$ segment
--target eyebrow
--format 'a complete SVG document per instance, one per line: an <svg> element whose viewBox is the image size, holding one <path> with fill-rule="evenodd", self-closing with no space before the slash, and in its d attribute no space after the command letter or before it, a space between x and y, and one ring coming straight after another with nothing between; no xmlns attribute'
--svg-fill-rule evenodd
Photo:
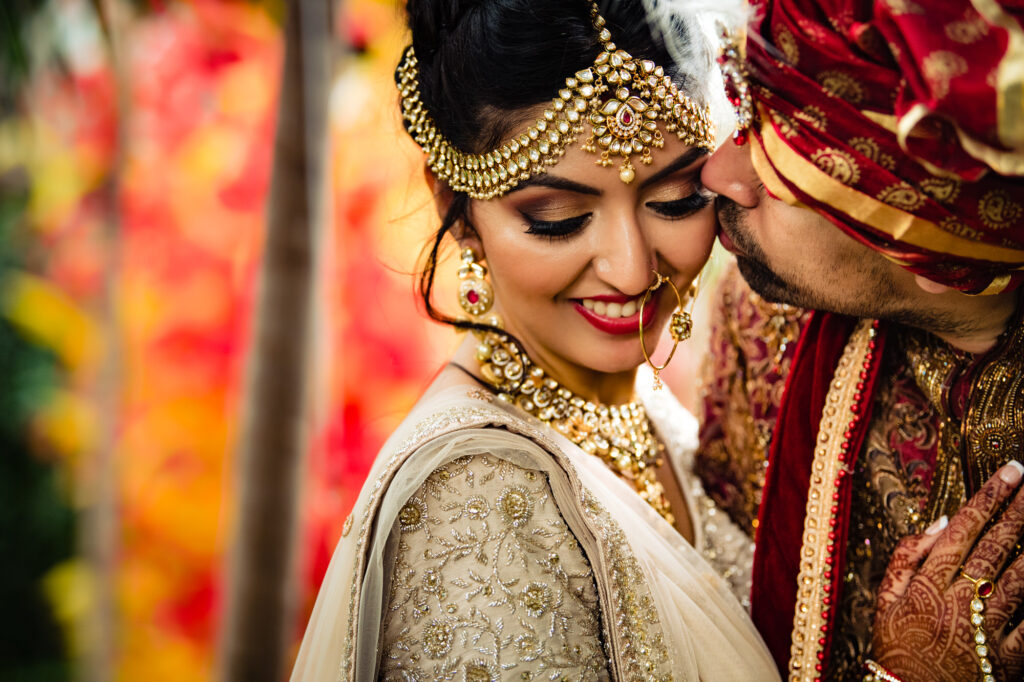
<svg viewBox="0 0 1024 682"><path fill-rule="evenodd" d="M601 196L601 191L593 187L570 180L562 177L550 175L546 173L541 173L519 183L507 192L510 194L519 190L534 186L541 186L559 190L565 190L577 193L596 196Z"/></svg>
<svg viewBox="0 0 1024 682"><path fill-rule="evenodd" d="M599 189L558 176L542 173L521 182L508 192L510 194L519 190L534 186L540 186L560 190L564 190L586 195L599 196L603 193ZM689 166L709 153L704 149L699 147L693 147L681 155L671 163L644 180L639 186L642 189L654 184L681 169Z"/></svg>
<svg viewBox="0 0 1024 682"><path fill-rule="evenodd" d="M640 185L640 188L645 188L659 181L681 169L691 165L701 158L709 154L704 148L698 147L692 147L681 155L674 161L644 180Z"/></svg>

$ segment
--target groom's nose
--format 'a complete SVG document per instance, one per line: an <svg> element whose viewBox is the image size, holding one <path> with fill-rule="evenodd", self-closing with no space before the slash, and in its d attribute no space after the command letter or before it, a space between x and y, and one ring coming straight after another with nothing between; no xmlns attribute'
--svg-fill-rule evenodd
<svg viewBox="0 0 1024 682"><path fill-rule="evenodd" d="M751 141L739 147L733 140L729 139L710 157L703 167L701 174L702 184L709 189L732 200L744 208L752 208L758 204L758 188L760 181L750 160Z"/></svg>

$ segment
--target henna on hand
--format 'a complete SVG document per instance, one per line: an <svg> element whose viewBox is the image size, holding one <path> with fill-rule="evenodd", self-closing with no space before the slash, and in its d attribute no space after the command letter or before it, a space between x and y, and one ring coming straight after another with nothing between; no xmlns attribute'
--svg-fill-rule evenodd
<svg viewBox="0 0 1024 682"><path fill-rule="evenodd" d="M988 522L1021 481L1024 468L1007 464L950 520L945 530L930 528L925 534L904 539L894 553L879 591L875 618L872 658L904 680L916 682L974 679L980 678L969 604L975 595L973 583L960 576L960 567L965 565L989 572L966 573L974 578L987 577L995 581L1024 524L1024 490L975 548L975 542ZM984 630L988 639L988 657L996 668L998 679L1018 679L1024 670L1024 625L1008 633L1001 632L1008 618L1020 602L1024 564L1019 558L1006 569L1010 579L1018 581L1004 591L997 589L1003 580L996 581L997 591L990 600L992 609L986 609ZM928 534L940 530L938 537Z"/></svg>

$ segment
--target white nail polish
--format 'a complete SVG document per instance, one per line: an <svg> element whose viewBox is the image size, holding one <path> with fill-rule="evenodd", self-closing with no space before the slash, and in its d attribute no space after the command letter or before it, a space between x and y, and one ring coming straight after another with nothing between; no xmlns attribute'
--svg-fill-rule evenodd
<svg viewBox="0 0 1024 682"><path fill-rule="evenodd" d="M1000 478L1005 482L1011 485L1018 483L1024 475L1024 465L1015 460L1011 460L1008 464L1001 468L999 472Z"/></svg>
<svg viewBox="0 0 1024 682"><path fill-rule="evenodd" d="M927 535L936 535L947 527L948 523L948 517L945 514L927 528L924 532Z"/></svg>

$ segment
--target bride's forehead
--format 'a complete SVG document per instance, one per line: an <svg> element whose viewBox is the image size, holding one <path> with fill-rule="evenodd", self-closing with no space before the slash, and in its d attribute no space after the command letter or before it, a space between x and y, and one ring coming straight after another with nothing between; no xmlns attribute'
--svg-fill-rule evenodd
<svg viewBox="0 0 1024 682"><path fill-rule="evenodd" d="M684 156L687 161L681 168L692 167L694 173L699 172L701 160L707 158L708 154L703 150L687 144L671 133L666 133L660 125L664 139L664 146L650 150L650 163L644 163L642 155L633 155L629 160L636 176L629 182L624 182L620 174L624 162L621 157L611 157L606 165L602 164L602 154L584 149L583 145L590 131L585 130L579 141L567 147L563 156L548 169L549 173L568 178L574 181L598 187L617 187L638 188L648 179L662 172L670 166L677 166Z"/></svg>

